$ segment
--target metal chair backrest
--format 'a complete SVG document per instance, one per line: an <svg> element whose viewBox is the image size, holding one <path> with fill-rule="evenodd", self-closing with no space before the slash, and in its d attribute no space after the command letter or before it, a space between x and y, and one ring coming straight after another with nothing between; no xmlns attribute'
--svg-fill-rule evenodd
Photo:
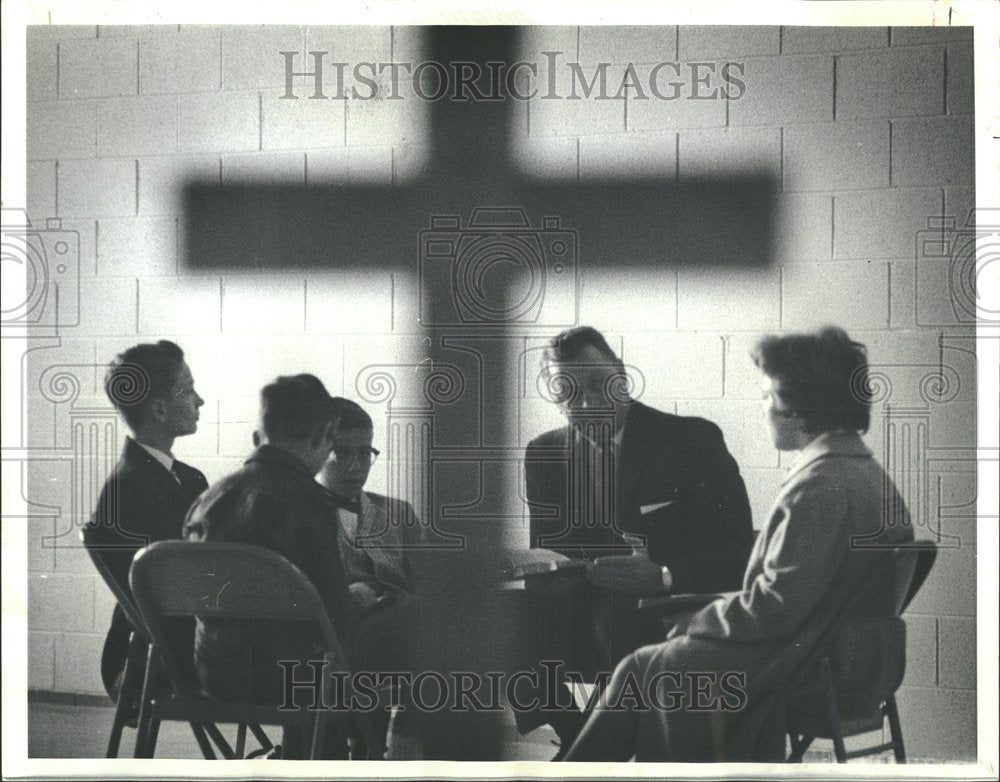
<svg viewBox="0 0 1000 782"><path fill-rule="evenodd" d="M136 632L148 643L150 639L149 634L138 607L129 593L124 590L112 573L104 556L106 550L97 539L96 532L91 526L87 525L80 530L79 537L96 569L113 594L126 619L132 628Z"/></svg>
<svg viewBox="0 0 1000 782"><path fill-rule="evenodd" d="M937 554L937 545L932 541L919 541L920 547L913 549L916 553L915 566L912 571L910 583L907 588L899 610L900 615L906 610L922 586L930 572L936 560Z"/></svg>
<svg viewBox="0 0 1000 782"><path fill-rule="evenodd" d="M866 576L855 592L840 603L814 647L797 667L796 675L790 677L790 681L798 683L813 676L816 669L822 659L827 653L835 637L844 625L853 621L889 620L899 615L899 607L903 604L917 564L919 550L911 546L896 547L870 550L876 556ZM872 595L872 591L886 589L891 585L894 593L889 601L888 596ZM879 570L889 566L890 561L892 568L892 582L887 581L888 574ZM891 610L896 612L891 615L887 614Z"/></svg>
<svg viewBox="0 0 1000 782"><path fill-rule="evenodd" d="M142 549L135 555L130 572L130 584L137 604L146 622L157 649L167 649L160 618L170 616L190 616L203 618L287 621L298 621L314 625L337 666L342 670L348 670L345 656L324 605L314 586L298 568L279 554L263 547L236 542L214 542L160 541ZM176 666L166 652L159 655L175 685L182 687Z"/></svg>
<svg viewBox="0 0 1000 782"><path fill-rule="evenodd" d="M906 603L918 561L918 550L912 547L898 547L893 549L894 575L894 588L893 603L896 616L900 615Z"/></svg>
<svg viewBox="0 0 1000 782"><path fill-rule="evenodd" d="M936 545L930 541L917 541L887 549L871 548L871 552L880 557L872 561L870 575L865 588L855 592L853 597L843 604L841 612L844 621L849 621L852 615L873 619L882 616L889 618L888 611L892 610L892 616L901 616L923 584L936 558ZM881 578L875 571L879 568L889 568L885 555L891 556L891 582L888 575ZM873 595L872 590L887 590L892 589L891 601L888 594Z"/></svg>

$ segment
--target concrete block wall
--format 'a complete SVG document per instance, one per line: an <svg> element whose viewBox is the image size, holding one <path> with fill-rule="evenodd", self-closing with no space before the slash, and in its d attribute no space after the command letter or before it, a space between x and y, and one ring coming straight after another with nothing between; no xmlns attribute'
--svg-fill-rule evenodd
<svg viewBox="0 0 1000 782"><path fill-rule="evenodd" d="M582 259L580 320L601 328L642 376L644 401L671 412L709 417L720 425L747 481L757 526L763 522L788 460L769 447L761 420L757 377L746 354L761 334L837 323L868 345L881 392L868 442L896 474L909 474L912 457L883 436L887 403L910 410L906 423L925 426L934 491L917 518L919 536L943 531L952 537L909 615L909 666L899 703L912 758L971 759L975 753L975 524L974 520L975 354L968 319L951 304L949 260L917 252L917 235L933 219L953 216L962 227L973 204L972 39L966 30L867 28L564 28L534 28L523 35L521 57L545 65L541 51L557 50L586 69L606 61L611 84L629 62L643 79L658 61L741 62L747 91L738 100L642 101L630 90L616 100L530 101L515 108L514 153L526 176L576 180L658 173L668 180L711 174L769 173L776 180L774 256L746 271L690 268L635 272ZM25 437L42 454L22 470L23 491L37 509L30 521L30 688L99 693L98 654L113 602L73 538L109 465L107 456L85 455L89 489L76 492L70 410L109 411L100 389L101 368L116 352L140 340L174 337L185 348L205 405L198 434L178 441L175 452L215 479L237 466L249 449L258 387L280 372L314 371L333 392L356 397L356 373L369 362L407 361L418 338L415 275L388 272L255 274L188 271L179 253L180 186L187 181L269 181L305 185L335 181L401 182L421 167L429 128L426 105L419 101L280 101L284 73L279 51L327 50L344 62L422 60L421 35L413 29L269 27L35 28L28 32L28 209L33 218L57 217L80 237L81 321L55 340L39 338L28 355L29 411ZM528 381L518 396L517 444L561 422ZM68 396L53 390L53 366L71 367L78 388ZM528 378L537 365L539 338L517 346ZM385 486L384 465L376 465L373 487Z"/></svg>

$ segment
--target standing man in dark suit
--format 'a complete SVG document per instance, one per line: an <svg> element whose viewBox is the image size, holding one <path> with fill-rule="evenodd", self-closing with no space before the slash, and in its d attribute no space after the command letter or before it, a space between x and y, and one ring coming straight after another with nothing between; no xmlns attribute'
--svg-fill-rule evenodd
<svg viewBox="0 0 1000 782"><path fill-rule="evenodd" d="M554 337L544 350L542 371L553 399L568 423L529 442L525 457L526 492L530 515L530 546L554 550L575 559L587 559L586 578L573 589L552 594L536 589L526 594L528 636L537 638L536 659L558 659L582 674L611 670L621 657L642 645L662 640L663 630L658 617L638 613L636 597L670 591L677 593L738 589L753 541L751 513L743 480L718 427L708 420L665 414L630 398L624 367L601 333L590 327L576 327ZM546 715L565 741L582 722L571 709L568 714ZM523 731L541 723L523 714L518 717Z"/></svg>
<svg viewBox="0 0 1000 782"><path fill-rule="evenodd" d="M155 344L139 344L121 353L110 364L105 375L105 391L130 430L119 461L104 486L89 525L91 537L118 585L129 594L128 574L132 559L138 549L156 541L181 538L184 518L192 502L208 485L202 472L173 458L172 447L176 438L196 433L202 399L195 390L193 377L179 345L163 339ZM120 607L116 605L102 654L101 673L106 690L117 701L131 629ZM193 641L193 624L188 621L173 625L170 638L190 651ZM191 657L188 650L182 659Z"/></svg>

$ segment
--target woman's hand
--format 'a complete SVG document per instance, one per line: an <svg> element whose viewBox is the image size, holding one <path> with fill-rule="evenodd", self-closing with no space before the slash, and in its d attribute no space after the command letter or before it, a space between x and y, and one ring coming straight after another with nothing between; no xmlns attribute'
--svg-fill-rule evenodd
<svg viewBox="0 0 1000 782"><path fill-rule="evenodd" d="M646 595L664 592L662 568L650 560L645 550L639 550L630 555L597 557L587 568L587 577L593 584L611 591L629 594Z"/></svg>

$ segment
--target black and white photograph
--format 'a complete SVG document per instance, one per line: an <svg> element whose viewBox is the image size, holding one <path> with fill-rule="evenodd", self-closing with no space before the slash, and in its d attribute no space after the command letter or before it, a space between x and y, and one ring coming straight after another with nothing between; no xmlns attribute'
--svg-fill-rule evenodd
<svg viewBox="0 0 1000 782"><path fill-rule="evenodd" d="M727 4L482 9L390 1L336 10L292 1L286 9L155 3L12 3L3 3L3 747L5 778L718 777L996 778L1000 170L1000 5L974 2Z"/></svg>

